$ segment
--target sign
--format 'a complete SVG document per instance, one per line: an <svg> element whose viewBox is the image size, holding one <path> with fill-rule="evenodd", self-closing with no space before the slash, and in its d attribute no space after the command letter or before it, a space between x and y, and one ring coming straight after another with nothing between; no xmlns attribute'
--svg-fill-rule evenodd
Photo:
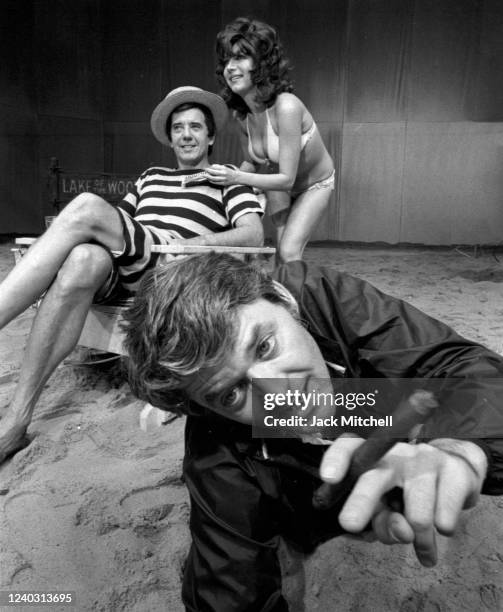
<svg viewBox="0 0 503 612"><path fill-rule="evenodd" d="M58 174L59 181L58 198L62 203L66 203L81 193L88 192L94 193L100 196L108 202L118 202L125 196L134 185L136 178L129 175L107 174L95 174L85 173L79 174L62 172Z"/></svg>

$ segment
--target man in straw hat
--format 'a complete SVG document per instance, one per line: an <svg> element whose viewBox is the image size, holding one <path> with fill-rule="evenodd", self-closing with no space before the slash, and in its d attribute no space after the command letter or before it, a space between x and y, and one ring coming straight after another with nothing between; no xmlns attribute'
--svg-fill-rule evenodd
<svg viewBox="0 0 503 612"><path fill-rule="evenodd" d="M219 96L196 87L184 86L171 91L154 110L151 120L152 133L163 144L172 148L177 159L178 169L155 167L147 169L138 179L133 188L115 208L93 193L80 194L70 202L2 283L0 291L0 329L43 295L28 341L16 391L7 412L0 422L0 462L22 446L35 404L45 383L56 367L76 345L92 302L102 302L114 296L119 289L134 292L144 272L155 265L159 256L151 252L152 245L177 243L206 245L259 246L263 243L262 210L251 188L239 186L223 187L211 185L201 173L209 164L208 158L217 134L227 121L227 107Z"/></svg>

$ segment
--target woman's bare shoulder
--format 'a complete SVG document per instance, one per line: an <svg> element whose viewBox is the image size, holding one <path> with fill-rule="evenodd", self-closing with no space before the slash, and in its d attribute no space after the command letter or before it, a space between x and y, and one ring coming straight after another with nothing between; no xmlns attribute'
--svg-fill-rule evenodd
<svg viewBox="0 0 503 612"><path fill-rule="evenodd" d="M303 103L295 94L287 92L281 92L277 97L275 101L274 107L277 111L281 112L286 111L297 111L300 109L304 111L305 107Z"/></svg>
<svg viewBox="0 0 503 612"><path fill-rule="evenodd" d="M287 92L286 92L282 92L277 98L274 105L275 122L279 124L281 120L288 122L294 122L302 127L305 123L310 124L312 121L312 117L302 101L295 95Z"/></svg>

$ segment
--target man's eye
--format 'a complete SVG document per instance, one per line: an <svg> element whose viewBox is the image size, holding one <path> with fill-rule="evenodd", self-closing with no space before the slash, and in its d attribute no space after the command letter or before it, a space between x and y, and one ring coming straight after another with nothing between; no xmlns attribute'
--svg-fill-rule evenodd
<svg viewBox="0 0 503 612"><path fill-rule="evenodd" d="M273 341L272 337L267 337L260 342L257 346L256 354L258 358L263 358L270 354L273 348Z"/></svg>
<svg viewBox="0 0 503 612"><path fill-rule="evenodd" d="M246 393L247 384L241 383L236 385L227 391L221 396L220 401L222 407L227 408L232 408L236 406L241 403Z"/></svg>

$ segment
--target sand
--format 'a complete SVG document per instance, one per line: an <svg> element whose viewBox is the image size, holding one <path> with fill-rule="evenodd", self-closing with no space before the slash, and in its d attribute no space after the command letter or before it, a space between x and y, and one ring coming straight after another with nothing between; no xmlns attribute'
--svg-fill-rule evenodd
<svg viewBox="0 0 503 612"><path fill-rule="evenodd" d="M60 366L44 390L28 432L32 443L0 468L0 591L73 591L76 610L117 610L159 612L181 612L180 575L190 541L188 526L188 497L180 478L183 449L183 419L177 419L148 434L139 428L139 413L144 404L132 397L117 360L100 365L81 365L89 356L79 348ZM284 557L285 589L293 611L381 611L385 612L503 610L503 498L484 497L476 508L465 513L455 538L440 538L440 562L433 570L420 567L408 547L389 547L342 538L325 544L309 559ZM306 260L336 267L367 279L385 291L402 298L452 325L458 332L503 354L503 255L488 250L460 249L448 250L347 248L308 248ZM30 309L0 332L0 415L7 405L14 388L34 310ZM0 245L0 279L12 265L9 243ZM54 605L42 608L31 606L26 610L70 608Z"/></svg>

